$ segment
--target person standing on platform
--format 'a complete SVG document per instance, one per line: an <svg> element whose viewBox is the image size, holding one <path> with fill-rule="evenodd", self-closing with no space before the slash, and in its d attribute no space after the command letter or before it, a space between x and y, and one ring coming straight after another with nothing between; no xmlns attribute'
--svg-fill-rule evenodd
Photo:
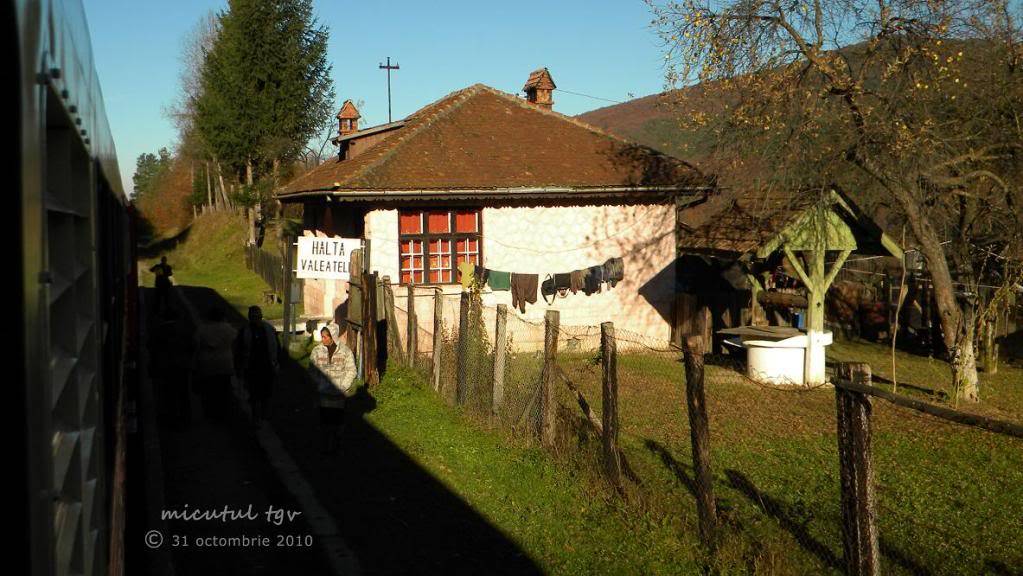
<svg viewBox="0 0 1023 576"><path fill-rule="evenodd" d="M248 311L248 323L239 331L236 349L236 359L237 373L244 380L249 399L254 424L258 426L270 417L270 406L273 388L280 370L279 359L279 348L276 331L270 324L264 321L261 307L251 305Z"/></svg>
<svg viewBox="0 0 1023 576"><path fill-rule="evenodd" d="M234 365L233 347L237 332L225 319L224 310L215 305L209 310L206 321L196 330L196 362L195 379L202 401L205 415L212 420L222 420L226 417L230 403Z"/></svg>
<svg viewBox="0 0 1023 576"><path fill-rule="evenodd" d="M332 322L321 330L321 343L314 348L310 355L309 370L319 394L319 410L321 431L324 437L324 452L331 452L339 448L344 425L344 413L346 398L352 393L356 374L356 366L354 356L347 344L348 338L347 321L342 321L341 325Z"/></svg>

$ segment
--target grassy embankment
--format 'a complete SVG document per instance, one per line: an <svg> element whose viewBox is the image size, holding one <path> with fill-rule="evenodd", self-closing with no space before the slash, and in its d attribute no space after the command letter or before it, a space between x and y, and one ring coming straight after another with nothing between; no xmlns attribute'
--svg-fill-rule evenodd
<svg viewBox="0 0 1023 576"><path fill-rule="evenodd" d="M201 216L183 233L183 239L167 252L139 261L139 283L146 286L153 286L154 276L148 269L159 261L160 256L166 256L174 272L174 277L176 285L203 286L213 288L234 308L245 317L249 305L261 305L266 319L278 319L283 317L283 304L263 304L263 292L269 289L261 277L247 269L245 263L244 242L246 237L245 222L239 215L214 213ZM295 312L301 314L301 308Z"/></svg>

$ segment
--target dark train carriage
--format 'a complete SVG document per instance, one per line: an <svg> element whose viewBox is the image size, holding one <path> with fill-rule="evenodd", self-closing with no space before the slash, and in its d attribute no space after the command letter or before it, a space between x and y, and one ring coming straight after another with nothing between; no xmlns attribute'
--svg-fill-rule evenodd
<svg viewBox="0 0 1023 576"><path fill-rule="evenodd" d="M9 564L29 566L28 574L121 574L123 566L126 407L130 400L135 340L133 226L132 208L121 187L115 153L91 52L91 44L83 7L78 0L15 1L4 3L5 70L19 81L5 83L16 104L12 129L4 131L14 163L16 216L8 228L20 285L12 311L16 324L10 328L18 373L11 384L16 390L16 462L23 490L13 489L24 524L16 533L24 540L9 548L19 557Z"/></svg>

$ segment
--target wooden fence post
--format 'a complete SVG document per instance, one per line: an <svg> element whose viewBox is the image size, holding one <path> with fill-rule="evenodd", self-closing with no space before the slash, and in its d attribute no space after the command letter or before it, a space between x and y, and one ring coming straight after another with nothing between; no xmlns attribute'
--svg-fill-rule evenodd
<svg viewBox="0 0 1023 576"><path fill-rule="evenodd" d="M603 373L602 433L604 462L605 470L610 480L615 487L620 488L622 469L618 444L618 384L616 343L614 326L612 322L605 322L600 325L601 329L601 354Z"/></svg>
<svg viewBox="0 0 1023 576"><path fill-rule="evenodd" d="M406 359L407 363L410 367L414 367L418 349L418 324L415 311L414 292L414 285L411 281L408 285L407 300L407 337L406 341L407 347Z"/></svg>
<svg viewBox="0 0 1023 576"><path fill-rule="evenodd" d="M292 260L291 256L292 252L292 237L289 235L284 235L284 250L282 266L282 274L284 278L285 287L283 291L283 328L282 332L283 348L286 353L290 351L290 344L292 332L292 328L294 324L293 313L293 308L291 300Z"/></svg>
<svg viewBox="0 0 1023 576"><path fill-rule="evenodd" d="M456 403L463 406L467 398L468 388L468 373L467 344L469 323L468 319L470 302L470 295L468 291L463 291L460 298L459 319L459 323L457 362Z"/></svg>
<svg viewBox="0 0 1023 576"><path fill-rule="evenodd" d="M560 313L556 310L547 310L545 317L545 337L544 358L540 394L540 432L541 442L544 447L550 448L554 447L556 438L556 404L554 400L554 381L557 368L556 362L560 324Z"/></svg>
<svg viewBox="0 0 1023 576"><path fill-rule="evenodd" d="M880 574L880 557L876 524L876 517L871 450L871 403L868 394L845 389L838 384L835 388L837 413L837 433L840 463L841 501L844 554L848 575L853 576L874 576ZM841 363L838 378L866 386L870 385L871 375L869 363Z"/></svg>
<svg viewBox="0 0 1023 576"><path fill-rule="evenodd" d="M507 340L507 305L503 304L497 304L495 336L495 342L493 368L492 409L492 414L496 415L503 404L504 386L504 376Z"/></svg>
<svg viewBox="0 0 1023 576"><path fill-rule="evenodd" d="M713 548L715 544L716 522L716 508L710 459L709 423L705 400L704 387L704 340L702 336L690 336L684 340L684 352L687 408L690 427L692 450L696 480L696 495L701 537L706 546Z"/></svg>
<svg viewBox="0 0 1023 576"><path fill-rule="evenodd" d="M387 332L386 337L388 344L388 359L392 350L396 357L397 361L404 363L403 352L403 348L398 333L395 310L394 295L389 276L384 276L382 284L384 300L384 319Z"/></svg>
<svg viewBox="0 0 1023 576"><path fill-rule="evenodd" d="M364 371L366 385L374 385L379 383L376 309L377 311L377 273L363 274L364 285L363 300L363 328Z"/></svg>
<svg viewBox="0 0 1023 576"><path fill-rule="evenodd" d="M435 293L434 300L434 323L433 346L433 388L435 392L440 390L442 353L443 345L443 294L442 290L438 288Z"/></svg>

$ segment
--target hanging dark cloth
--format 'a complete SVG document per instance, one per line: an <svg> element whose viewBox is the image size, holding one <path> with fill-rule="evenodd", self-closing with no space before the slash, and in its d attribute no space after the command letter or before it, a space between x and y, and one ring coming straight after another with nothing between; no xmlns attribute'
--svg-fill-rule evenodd
<svg viewBox="0 0 1023 576"><path fill-rule="evenodd" d="M574 294L581 290L583 290L584 286L585 271L581 270L576 270L570 273L570 280L569 287L572 293Z"/></svg>
<svg viewBox="0 0 1023 576"><path fill-rule="evenodd" d="M525 274L511 273L512 306L520 310L521 313L525 313L525 303L535 304L537 300L537 291L540 277L536 274Z"/></svg>
<svg viewBox="0 0 1023 576"><path fill-rule="evenodd" d="M601 291L601 286L604 280L604 270L602 266L592 266L587 269L584 277L583 290L586 295L590 295Z"/></svg>
<svg viewBox="0 0 1023 576"><path fill-rule="evenodd" d="M555 281L553 277L548 274L546 279L540 284L540 293L546 303L549 305L553 304L554 298L557 291L555 285Z"/></svg>
<svg viewBox="0 0 1023 576"><path fill-rule="evenodd" d="M609 258L603 265L604 273L604 281L610 283L611 287L613 287L624 278L624 263L622 258Z"/></svg>

